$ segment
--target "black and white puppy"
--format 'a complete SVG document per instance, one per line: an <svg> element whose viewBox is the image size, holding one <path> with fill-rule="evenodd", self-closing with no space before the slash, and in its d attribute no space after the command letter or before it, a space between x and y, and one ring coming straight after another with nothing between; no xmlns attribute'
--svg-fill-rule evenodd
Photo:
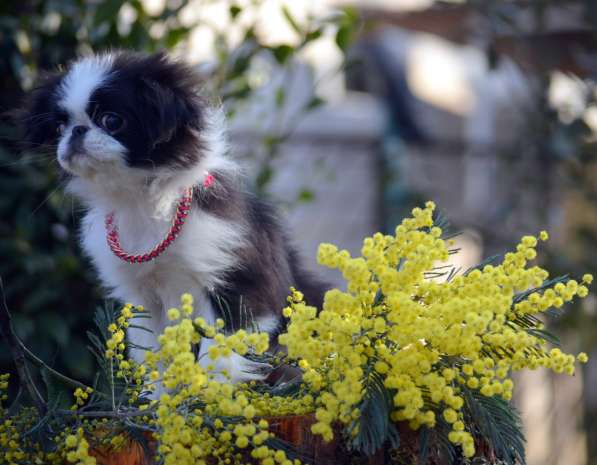
<svg viewBox="0 0 597 465"><path fill-rule="evenodd" d="M162 54L150 55L120 51L76 59L65 71L48 77L30 95L24 112L25 138L33 147L57 143L57 158L68 177L68 189L81 200L86 208L81 231L82 248L91 258L103 283L114 299L144 305L151 313L151 335L143 331L129 330L128 338L138 345L156 347L155 338L167 324L166 309L178 305L181 294L189 292L195 296L196 313L211 322L222 316L229 330L240 328L250 315L260 330L270 333L273 345L283 325L281 314L291 285L301 290L312 305L321 305L324 287L301 268L297 257L271 208L244 190L238 165L228 155L223 110L208 105L200 96L200 78L195 70ZM135 255L152 250L170 230L179 200L190 187L193 200L191 210L175 240L155 259L141 263L129 263L118 257L108 245L105 219L112 213L122 249ZM253 378L251 363L238 355L218 363L216 370L226 370L234 382ZM202 344L200 358L206 352L208 344Z"/></svg>

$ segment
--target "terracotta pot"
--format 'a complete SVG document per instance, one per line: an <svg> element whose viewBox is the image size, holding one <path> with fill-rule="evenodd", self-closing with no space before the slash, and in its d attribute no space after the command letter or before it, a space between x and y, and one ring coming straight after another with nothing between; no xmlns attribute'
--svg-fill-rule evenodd
<svg viewBox="0 0 597 465"><path fill-rule="evenodd" d="M120 446L116 448L111 446L103 446L91 447L89 454L96 458L97 465L151 465L153 453L147 454L143 446L137 441L132 439L128 439ZM150 438L150 446L153 445Z"/></svg>
<svg viewBox="0 0 597 465"><path fill-rule="evenodd" d="M270 430L279 438L290 443L299 451L305 462L314 465L337 465L349 462L348 453L342 449L339 433L332 441L327 443L319 436L311 433L311 427L316 421L314 415L291 416L267 418L270 425ZM91 447L90 454L96 458L98 465L149 465L153 464L152 457L148 457L143 447L139 442L130 439L121 446L117 448L106 446ZM366 465L382 465L384 461L366 461ZM248 457L248 461L252 460Z"/></svg>
<svg viewBox="0 0 597 465"><path fill-rule="evenodd" d="M293 416L267 418L270 425L270 429L277 437L294 445L303 457L305 462L314 465L334 465L347 462L342 461L342 457L348 459L347 453L343 449L339 440L340 436L336 433L333 440L329 442L325 442L319 435L314 435L311 431L311 426L316 422L315 417L312 413L311 415Z"/></svg>
<svg viewBox="0 0 597 465"><path fill-rule="evenodd" d="M418 455L418 433L409 429L407 423L398 424L400 439L400 449L395 451L381 450L372 457L357 457L346 450L342 443L342 438L339 427L333 440L327 443L319 436L311 433L311 426L316 422L313 414L300 416L271 417L267 419L270 425L270 430L279 438L293 445L301 455L304 462L313 465L384 465L390 463L417 463ZM90 454L96 457L97 465L151 465L153 452L147 455L142 445L131 439L116 450L107 446L92 448ZM483 444L477 444L477 450L480 456L485 457L491 464L495 459L494 454ZM428 463L434 465L444 465L431 453L428 458ZM155 450L155 442L150 441L150 449ZM253 462L248 455L247 462Z"/></svg>
<svg viewBox="0 0 597 465"><path fill-rule="evenodd" d="M279 438L292 444L304 457L304 461L312 465L334 465L344 463L338 460L341 453L337 438L327 443L319 436L311 434L311 427L316 421L314 415L291 416L267 418L270 425L270 430ZM140 443L129 438L121 447L115 448L108 446L91 447L90 454L96 458L98 465L150 465L153 457L148 457Z"/></svg>

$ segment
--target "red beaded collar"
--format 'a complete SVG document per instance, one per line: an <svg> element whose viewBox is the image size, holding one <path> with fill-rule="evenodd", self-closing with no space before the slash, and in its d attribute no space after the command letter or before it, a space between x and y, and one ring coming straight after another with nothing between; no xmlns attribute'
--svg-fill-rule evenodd
<svg viewBox="0 0 597 465"><path fill-rule="evenodd" d="M189 187L185 191L182 197L179 199L174 217L170 228L163 240L155 246L149 252L142 254L131 254L124 251L120 244L118 229L114 220L115 212L110 212L105 217L106 239L111 250L117 257L126 262L139 264L153 260L163 253L176 239L185 223L187 217L190 211L193 195L193 187ZM215 179L213 175L206 172L206 176L203 182L203 187L208 188L214 183Z"/></svg>

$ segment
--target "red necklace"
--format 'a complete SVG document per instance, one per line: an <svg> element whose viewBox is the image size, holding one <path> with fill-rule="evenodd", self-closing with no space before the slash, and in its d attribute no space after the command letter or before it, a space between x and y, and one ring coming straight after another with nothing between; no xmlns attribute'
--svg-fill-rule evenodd
<svg viewBox="0 0 597 465"><path fill-rule="evenodd" d="M131 263L142 263L150 261L156 258L164 252L177 238L183 226L190 211L193 195L193 187L188 187L178 202L171 226L163 240L155 246L149 252L142 254L131 254L124 251L120 244L118 229L114 220L115 212L110 212L105 217L106 239L111 250L117 257L126 262ZM215 180L213 175L207 173L203 183L203 187L207 188L211 186Z"/></svg>

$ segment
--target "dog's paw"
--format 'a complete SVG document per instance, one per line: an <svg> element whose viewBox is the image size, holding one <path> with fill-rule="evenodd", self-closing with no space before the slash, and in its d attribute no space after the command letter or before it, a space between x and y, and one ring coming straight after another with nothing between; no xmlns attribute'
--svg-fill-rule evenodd
<svg viewBox="0 0 597 465"><path fill-rule="evenodd" d="M234 354L230 357L228 357L228 374L232 383L236 383L254 381L263 381L269 376L273 369L271 365L264 363L256 362L243 357L237 354Z"/></svg>
<svg viewBox="0 0 597 465"><path fill-rule="evenodd" d="M230 382L234 384L252 381L263 381L269 376L273 369L271 365L250 360L234 353L227 357L220 357L215 361L211 360L208 356L200 357L200 363L206 370L211 377L217 381L224 382Z"/></svg>

